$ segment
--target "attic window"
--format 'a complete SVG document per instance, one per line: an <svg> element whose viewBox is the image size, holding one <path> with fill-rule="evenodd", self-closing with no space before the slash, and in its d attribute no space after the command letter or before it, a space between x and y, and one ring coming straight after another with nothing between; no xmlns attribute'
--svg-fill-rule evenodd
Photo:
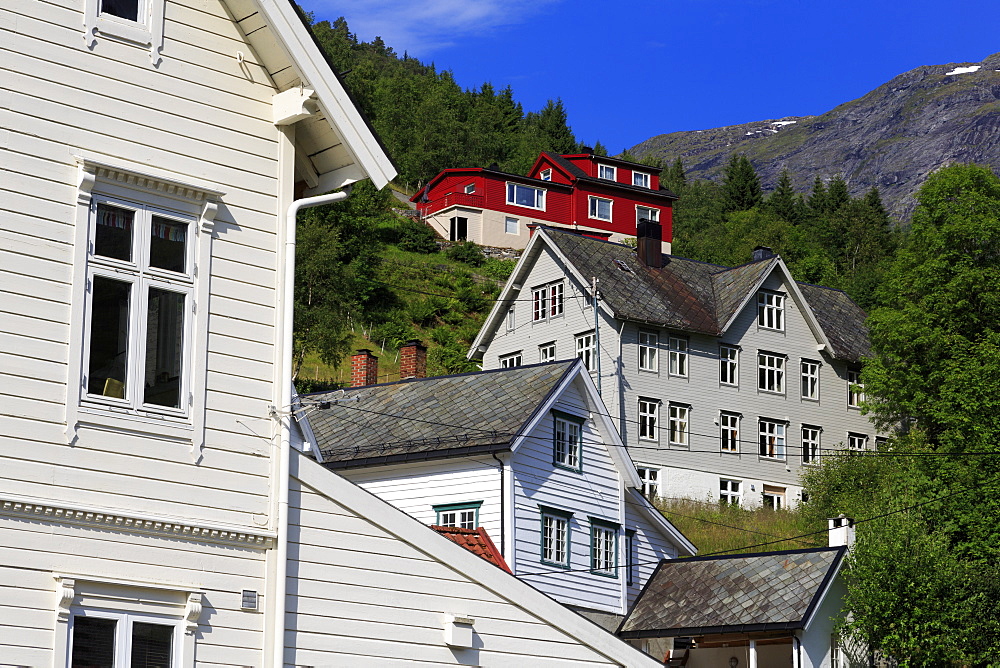
<svg viewBox="0 0 1000 668"><path fill-rule="evenodd" d="M144 48L148 48L151 62L155 68L162 61L164 0L85 0L84 27L85 33L84 37L87 47L93 49L96 45L99 38L109 38Z"/></svg>
<svg viewBox="0 0 1000 668"><path fill-rule="evenodd" d="M620 270L627 273L634 273L630 266L624 261L619 259L612 260L618 268Z"/></svg>
<svg viewBox="0 0 1000 668"><path fill-rule="evenodd" d="M551 169L546 169L540 172L540 180L547 181L551 181L552 171Z"/></svg>

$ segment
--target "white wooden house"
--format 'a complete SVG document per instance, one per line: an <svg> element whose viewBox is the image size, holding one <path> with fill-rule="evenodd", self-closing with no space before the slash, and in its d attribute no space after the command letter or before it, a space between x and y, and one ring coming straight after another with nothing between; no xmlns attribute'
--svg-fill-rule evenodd
<svg viewBox="0 0 1000 668"><path fill-rule="evenodd" d="M880 436L860 409L864 389L856 383L868 343L864 312L842 291L795 281L782 259L761 248L750 263L736 267L721 267L661 253L660 225L640 225L637 249L551 228L538 229L468 353L487 369L554 359L583 358L650 492L663 496L721 500L751 506L794 506L801 498L800 473L836 449L874 449ZM597 281L596 315L593 283Z"/></svg>
<svg viewBox="0 0 1000 668"><path fill-rule="evenodd" d="M291 287L295 210L317 200L295 200L295 187L315 196L368 177L382 187L395 170L315 44L293 5L285 0L41 0L0 6L0 413L0 664L21 666L126 665L143 652L157 666L401 665L419 659L438 664L509 664L533 653L566 665L651 665L641 654L289 448Z"/></svg>
<svg viewBox="0 0 1000 668"><path fill-rule="evenodd" d="M614 629L659 560L692 555L696 549L640 493L641 482L587 371L579 359L563 362L371 385L300 397L303 430L322 464L428 525L484 528L499 547L513 574L567 605ZM363 352L355 358L355 368L372 357Z"/></svg>

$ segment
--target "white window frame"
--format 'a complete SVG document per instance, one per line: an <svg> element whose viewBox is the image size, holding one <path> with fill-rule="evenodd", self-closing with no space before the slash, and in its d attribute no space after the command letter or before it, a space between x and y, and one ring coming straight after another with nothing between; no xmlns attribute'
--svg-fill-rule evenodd
<svg viewBox="0 0 1000 668"><path fill-rule="evenodd" d="M560 280L532 288L532 322L543 322L563 315L565 306L565 294L564 281Z"/></svg>
<svg viewBox="0 0 1000 668"><path fill-rule="evenodd" d="M591 531L590 540L590 573L606 577L617 578L618 544L618 525L596 518L590 518Z"/></svg>
<svg viewBox="0 0 1000 668"><path fill-rule="evenodd" d="M658 373L658 333L652 331L640 329L638 333L638 367L640 371L644 371Z"/></svg>
<svg viewBox="0 0 1000 668"><path fill-rule="evenodd" d="M645 441L658 442L659 438L658 410L661 403L658 399L643 397L638 397L638 438Z"/></svg>
<svg viewBox="0 0 1000 668"><path fill-rule="evenodd" d="M758 458L784 461L786 457L787 435L787 429L788 425L785 421L760 418L758 422Z"/></svg>
<svg viewBox="0 0 1000 668"><path fill-rule="evenodd" d="M740 347L724 344L719 344L719 358L720 362L719 373L719 381L720 385L738 387L739 383L739 357Z"/></svg>
<svg viewBox="0 0 1000 668"><path fill-rule="evenodd" d="M650 174L633 170L633 186L635 186L649 189L651 180Z"/></svg>
<svg viewBox="0 0 1000 668"><path fill-rule="evenodd" d="M724 478L720 478L720 503L726 503L731 505L740 506L742 501L742 489L743 481Z"/></svg>
<svg viewBox="0 0 1000 668"><path fill-rule="evenodd" d="M551 181L552 169L548 168L549 169L542 170L539 174L539 179L543 181Z"/></svg>
<svg viewBox="0 0 1000 668"><path fill-rule="evenodd" d="M800 398L812 401L819 401L820 397L820 373L821 365L819 361L804 359L800 361Z"/></svg>
<svg viewBox="0 0 1000 668"><path fill-rule="evenodd" d="M689 340L683 337L671 336L668 339L668 372L669 376L687 378L689 374Z"/></svg>
<svg viewBox="0 0 1000 668"><path fill-rule="evenodd" d="M741 415L736 413L721 411L719 421L720 429L720 448L723 453L737 454L740 453L740 427Z"/></svg>
<svg viewBox="0 0 1000 668"><path fill-rule="evenodd" d="M516 314L515 309L515 305L511 305L508 310L505 320L506 326L506 331L510 332L516 330L516 322L515 318Z"/></svg>
<svg viewBox="0 0 1000 668"><path fill-rule="evenodd" d="M615 166L598 163L598 178L604 180L617 181L617 169ZM607 174L610 173L610 176Z"/></svg>
<svg viewBox="0 0 1000 668"><path fill-rule="evenodd" d="M441 504L433 506L436 516L436 524L439 526L468 529L475 529L479 527L479 511L482 505L482 501L472 502L448 504Z"/></svg>
<svg viewBox="0 0 1000 668"><path fill-rule="evenodd" d="M122 658L131 640L131 627L133 622L144 622L173 627L170 668L194 668L196 638L204 600L204 592L192 590L188 586L58 573L53 575L56 583L56 615L54 657L53 666L68 665L72 654L74 619L78 617L92 617L116 620L116 664L126 665Z"/></svg>
<svg viewBox="0 0 1000 668"><path fill-rule="evenodd" d="M513 368L522 366L522 351L517 351L504 355L498 357L499 368Z"/></svg>
<svg viewBox="0 0 1000 668"><path fill-rule="evenodd" d="M864 386L861 382L861 371L848 369L846 373L847 379L847 404L848 408L860 408L865 399L865 395Z"/></svg>
<svg viewBox="0 0 1000 668"><path fill-rule="evenodd" d="M641 492L643 496L652 499L659 498L659 493L661 484L660 477L661 469L655 467L644 465L637 465L637 470L641 483Z"/></svg>
<svg viewBox="0 0 1000 668"><path fill-rule="evenodd" d="M208 309L199 307L209 303L209 279L198 270L211 265L214 222L222 192L213 186L179 179L176 175L94 154L86 153L75 156L78 166L78 189L72 294L85 296L72 299L70 315L70 338L81 343L69 347L68 366L69 382L66 404L66 440L75 443L80 425L87 425L141 432L151 438L159 437L190 443L193 457L200 456L205 436L205 390L207 379ZM167 218L191 219L187 233L190 256L189 272L193 277L191 297L185 316L188 338L185 342L187 389L182 391L181 402L185 412L132 407L124 410L105 399L94 400L87 392L86 376L88 372L90 299L92 284L90 243L93 218L91 208L96 202L104 200L139 204L152 210L168 212ZM99 261L93 267L112 270L112 265Z"/></svg>
<svg viewBox="0 0 1000 668"><path fill-rule="evenodd" d="M555 411L552 411L553 423L553 462L555 466L577 472L582 472L583 456L583 430L585 420L580 417Z"/></svg>
<svg viewBox="0 0 1000 668"><path fill-rule="evenodd" d="M784 331L785 326L784 317L784 311L785 295L781 293L771 291L761 290L758 294L757 305L758 303L758 314L757 323L759 328L777 331Z"/></svg>
<svg viewBox="0 0 1000 668"><path fill-rule="evenodd" d="M673 446L689 447L690 441L690 414L691 408L689 405L671 402L668 406L668 436L669 444Z"/></svg>
<svg viewBox="0 0 1000 668"><path fill-rule="evenodd" d="M575 340L576 356L582 360L588 371L596 371L596 356L598 352L596 349L596 336L594 330L576 335Z"/></svg>
<svg viewBox="0 0 1000 668"><path fill-rule="evenodd" d="M472 184L468 184L464 186L464 193L467 194L475 194L476 190L476 185L477 184L473 183Z"/></svg>
<svg viewBox="0 0 1000 668"><path fill-rule="evenodd" d="M655 208L640 205L636 205L636 219L637 225L644 219L655 223L659 223L659 218L660 210Z"/></svg>
<svg viewBox="0 0 1000 668"><path fill-rule="evenodd" d="M800 433L801 435L801 451L803 464L818 464L821 454L821 438L822 430L820 427L809 425L802 425Z"/></svg>
<svg viewBox="0 0 1000 668"><path fill-rule="evenodd" d="M614 200L591 195L588 198L588 218L608 222L613 221L613 210ZM606 216L602 215L601 205L607 205L607 212Z"/></svg>
<svg viewBox="0 0 1000 668"><path fill-rule="evenodd" d="M769 507L767 501L770 497L771 501L771 508L776 511L784 509L786 505L787 495L787 489L775 486L767 485L763 485L762 496L762 507Z"/></svg>
<svg viewBox="0 0 1000 668"><path fill-rule="evenodd" d="M541 363L552 362L556 360L556 342L551 342L539 345L539 362Z"/></svg>
<svg viewBox="0 0 1000 668"><path fill-rule="evenodd" d="M541 529L540 534L540 562L569 569L571 558L571 523L572 513L542 506L540 510Z"/></svg>
<svg viewBox="0 0 1000 668"><path fill-rule="evenodd" d="M506 182L506 203L507 205L544 211L546 204L546 190L544 189L513 182ZM534 192L534 204L521 204L517 202L517 194L519 189L529 190Z"/></svg>
<svg viewBox="0 0 1000 668"><path fill-rule="evenodd" d="M505 216L505 234L514 235L519 235L519 219L515 217Z"/></svg>
<svg viewBox="0 0 1000 668"><path fill-rule="evenodd" d="M785 384L784 384L786 356L780 354L763 351L758 351L758 391L776 394L785 394Z"/></svg>
<svg viewBox="0 0 1000 668"><path fill-rule="evenodd" d="M849 450L854 451L864 451L868 450L868 445L869 439L868 435L854 432L848 432L847 437L847 445Z"/></svg>
<svg viewBox="0 0 1000 668"><path fill-rule="evenodd" d="M138 16L136 22L101 11L102 0L84 0L84 38L87 48L93 49L99 37L130 44L149 49L149 55L152 66L157 67L162 60L164 12L165 0L138 0Z"/></svg>

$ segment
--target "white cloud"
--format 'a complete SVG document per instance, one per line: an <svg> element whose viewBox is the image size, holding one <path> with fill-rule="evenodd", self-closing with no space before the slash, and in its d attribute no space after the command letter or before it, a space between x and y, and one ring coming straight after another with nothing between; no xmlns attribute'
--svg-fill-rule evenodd
<svg viewBox="0 0 1000 668"><path fill-rule="evenodd" d="M408 52L412 56L425 60L436 50L492 32L496 29L528 22L534 16L559 0L356 0L346 3L335 0L302 0L302 6L315 14L317 20L332 20L342 15L346 17L350 30L365 42L379 36L398 53Z"/></svg>

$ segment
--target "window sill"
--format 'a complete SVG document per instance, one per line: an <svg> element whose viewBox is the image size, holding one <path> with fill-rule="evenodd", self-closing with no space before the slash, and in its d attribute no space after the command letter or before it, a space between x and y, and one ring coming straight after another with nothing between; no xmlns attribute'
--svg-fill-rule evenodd
<svg viewBox="0 0 1000 668"><path fill-rule="evenodd" d="M758 393L784 397L786 392L781 391L769 390L762 388L758 388Z"/></svg>
<svg viewBox="0 0 1000 668"><path fill-rule="evenodd" d="M187 418L146 414L125 414L106 407L86 404L81 404L76 417L80 426L84 426L114 431L137 432L142 434L180 442L190 445L194 437L194 427Z"/></svg>
<svg viewBox="0 0 1000 668"><path fill-rule="evenodd" d="M800 400L806 402L817 404L820 402L820 398L800 397Z"/></svg>
<svg viewBox="0 0 1000 668"><path fill-rule="evenodd" d="M658 370L650 369L646 369L640 368L637 370L641 373L649 374L654 375L659 375L659 374Z"/></svg>
<svg viewBox="0 0 1000 668"><path fill-rule="evenodd" d="M741 454L739 450L726 450L722 449L724 450L720 450L720 454L732 456L737 455L737 456Z"/></svg>
<svg viewBox="0 0 1000 668"><path fill-rule="evenodd" d="M591 570L589 574L609 579L615 580L619 579L616 573L610 573L599 571Z"/></svg>
<svg viewBox="0 0 1000 668"><path fill-rule="evenodd" d="M554 462L553 466L558 469L567 471L579 474L582 474L582 468L576 468L556 462Z"/></svg>
<svg viewBox="0 0 1000 668"><path fill-rule="evenodd" d="M672 373L668 373L668 377L673 378L688 380L689 379L689 375L684 375Z"/></svg>
<svg viewBox="0 0 1000 668"><path fill-rule="evenodd" d="M766 461L781 462L783 463L787 461L784 456L774 456L762 455L758 454L758 459L761 460Z"/></svg>
<svg viewBox="0 0 1000 668"><path fill-rule="evenodd" d="M787 331L782 328L775 328L767 327L757 324L758 331L767 331L779 333L784 333Z"/></svg>
<svg viewBox="0 0 1000 668"><path fill-rule="evenodd" d="M687 449L689 449L689 445L684 443L669 442L669 447Z"/></svg>
<svg viewBox="0 0 1000 668"><path fill-rule="evenodd" d="M519 204L511 202L505 203L510 206L537 211L542 211L543 213L546 209L542 208L531 206Z"/></svg>
<svg viewBox="0 0 1000 668"><path fill-rule="evenodd" d="M540 563L545 566L554 567L562 569L569 570L570 568L569 564L553 562L547 561L541 558Z"/></svg>

